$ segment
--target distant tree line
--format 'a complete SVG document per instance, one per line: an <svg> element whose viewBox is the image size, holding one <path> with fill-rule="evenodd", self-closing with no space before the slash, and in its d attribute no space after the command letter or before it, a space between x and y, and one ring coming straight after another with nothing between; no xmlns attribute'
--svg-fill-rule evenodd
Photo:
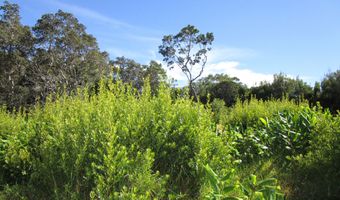
<svg viewBox="0 0 340 200"><path fill-rule="evenodd" d="M265 100L286 98L299 102L302 100L308 100L311 106L316 106L318 101L324 108L328 108L334 113L340 109L340 70L325 75L321 83L316 82L313 88L301 79L297 78L291 78L282 73L276 74L273 75L273 82L261 82L258 86L254 86L249 88L244 84L240 82L238 78L229 76L225 74L210 75L206 77L199 79L195 84L198 89L198 93L202 102L204 103L211 102L215 99L220 99L224 101L225 105L229 106L233 106L238 99L242 101L252 98Z"/></svg>
<svg viewBox="0 0 340 200"><path fill-rule="evenodd" d="M152 60L148 65L143 65L129 58L121 57L111 60L107 52L100 51L96 38L86 32L86 28L74 15L60 10L53 14L44 14L32 28L21 24L20 19L19 6L5 1L0 7L0 105L6 105L10 109L33 105L38 101L43 103L48 95L63 92L70 94L80 87L95 87L100 79L104 78L131 84L137 91L141 90L145 80L148 78L153 93L156 94L159 84L167 81L166 73L162 65ZM285 98L284 97L298 101L306 98L312 106L320 102L322 106L334 112L340 108L340 70L327 74L321 83L316 82L313 88L299 78L293 79L282 73L275 74L273 82L262 82L257 86L249 88L237 78L222 74L211 75L198 79L202 72L207 59L206 53L210 50L210 46L214 38L212 33L202 34L193 26L189 25L181 30L178 34L165 36L160 47L160 51L169 67L177 63L183 72L187 75L190 89L204 104L219 99L223 100L226 106L233 106L238 99L244 101L250 98L255 98L264 100ZM192 74L191 68L197 64L202 64L198 76ZM194 45L200 45L199 51L189 56ZM181 47L182 43L191 45Z"/></svg>

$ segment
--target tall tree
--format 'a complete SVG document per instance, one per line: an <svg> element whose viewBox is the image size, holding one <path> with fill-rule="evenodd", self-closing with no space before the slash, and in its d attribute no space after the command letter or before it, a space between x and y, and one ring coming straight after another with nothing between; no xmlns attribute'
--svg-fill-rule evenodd
<svg viewBox="0 0 340 200"><path fill-rule="evenodd" d="M210 101L213 101L215 99L220 99L224 101L225 105L230 106L231 106L236 102L237 98L242 98L240 99L244 100L247 94L247 87L239 81L239 79L235 77L229 77L228 75L222 74L217 74L215 75L210 75L206 77L199 79L197 83L195 83L196 87L198 90L198 94L200 98L203 103L207 102L208 95L210 94Z"/></svg>
<svg viewBox="0 0 340 200"><path fill-rule="evenodd" d="M16 4L12 4L7 1L0 7L1 14L0 15L0 104L7 104L8 108L17 107L21 105L24 105L27 100L29 94L29 90L26 84L26 69L30 63L33 47L33 38L29 26L24 26L20 23L19 6Z"/></svg>
<svg viewBox="0 0 340 200"><path fill-rule="evenodd" d="M115 72L114 77L115 80L121 80L122 82L131 84L135 88L140 91L144 85L144 81L147 77L149 79L151 88L153 93L157 93L156 92L161 82L165 82L167 77L164 69L161 64L160 64L155 61L150 61L149 65L142 65L138 63L132 59L130 59L123 57L118 57L113 61L111 63L114 67Z"/></svg>
<svg viewBox="0 0 340 200"><path fill-rule="evenodd" d="M176 64L180 68L187 78L190 90L190 92L194 94L195 99L197 99L197 93L192 83L201 76L207 61L207 54L211 49L211 45L214 39L213 33L200 34L198 29L191 25L185 26L187 27L182 28L180 32L175 35L167 35L163 37L162 41L162 45L159 46L159 53L164 57L163 61L165 61L171 70Z"/></svg>
<svg viewBox="0 0 340 200"><path fill-rule="evenodd" d="M158 62L151 60L153 61L150 61L149 65L145 65L143 66L144 70L144 77L149 79L152 92L154 94L156 93L161 83L165 83L167 79L166 71L164 69L160 63L156 63Z"/></svg>
<svg viewBox="0 0 340 200"><path fill-rule="evenodd" d="M313 90L313 93L312 102L311 102L313 106L316 106L317 105L317 101L319 101L321 93L321 84L319 82L315 82Z"/></svg>
<svg viewBox="0 0 340 200"><path fill-rule="evenodd" d="M33 28L34 34L36 38L36 53L34 59L34 64L30 69L30 80L35 86L35 91L41 98L45 98L48 94L56 92L60 86L66 87L68 93L79 87L93 84L100 79L101 76L109 76L110 72L108 56L107 52L100 52L96 39L85 31L85 26L78 21L72 14L60 10L54 14L46 14L41 17Z"/></svg>
<svg viewBox="0 0 340 200"><path fill-rule="evenodd" d="M282 73L278 73L280 74L274 74L274 79L272 83L264 82L262 82L259 86L253 87L251 89L251 95L257 96L255 97L259 99L267 100L271 98L280 99L286 96L290 99L295 99L297 102L302 97L308 100L311 100L313 93L312 87L310 86L302 80L298 78L294 79L289 77Z"/></svg>
<svg viewBox="0 0 340 200"><path fill-rule="evenodd" d="M132 86L138 90L141 90L143 85L143 81L144 73L142 65L138 63L132 59L130 59L123 57L117 57L112 63L115 69L115 76L114 76L116 80L121 80L122 82L131 84Z"/></svg>
<svg viewBox="0 0 340 200"><path fill-rule="evenodd" d="M340 110L340 70L335 71L337 72L333 72L326 75L321 83L321 92L320 101L322 106L325 107L329 108L334 113L338 110Z"/></svg>

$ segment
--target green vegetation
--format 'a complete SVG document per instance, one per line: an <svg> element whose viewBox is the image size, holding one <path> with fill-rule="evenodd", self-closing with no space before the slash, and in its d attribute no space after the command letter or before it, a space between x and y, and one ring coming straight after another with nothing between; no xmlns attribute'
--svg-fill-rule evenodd
<svg viewBox="0 0 340 200"><path fill-rule="evenodd" d="M182 194L184 198L198 197L202 178L197 170L198 163L208 163L215 168L227 169L232 160L221 139L215 135L210 117L210 112L201 105L194 103L187 98L172 101L169 89L162 88L158 97L151 96L150 87L144 87L142 94L138 95L135 90L118 82L117 84L102 84L97 95L88 94L86 90L79 90L78 95L72 96L61 95L53 102L48 101L43 107L38 105L30 111L13 114L7 113L4 107L1 112L1 179L2 195L8 198L15 194L30 199L66 199L111 198L123 197L123 199L160 198L173 194Z"/></svg>
<svg viewBox="0 0 340 200"><path fill-rule="evenodd" d="M188 77L189 88L171 88L162 65L154 61L145 66L123 56L109 61L107 53L100 51L95 38L85 32L85 28L72 14L60 11L42 16L34 27L21 25L18 5L6 2L1 7L0 26L0 199L171 199L288 200L320 199L331 200L340 198L340 117L339 112L340 70L328 74L321 83L315 83L314 89L299 79L292 79L281 73L274 76L273 83L264 83L249 89L236 78L224 74L210 75L194 82L202 73L207 59L206 55L214 38L212 33L202 34L193 26L189 25L176 35L165 36L160 51L168 65L177 64ZM200 63L199 75L193 75L190 69ZM191 50L199 50L191 55Z"/></svg>
<svg viewBox="0 0 340 200"><path fill-rule="evenodd" d="M207 61L207 53L211 50L211 46L214 39L213 33L209 32L205 34L201 34L197 28L191 25L189 25L183 28L182 28L180 32L175 35L167 35L163 37L162 41L162 45L159 46L159 53L164 57L163 59L167 64L170 69L174 68L174 65L177 65L185 75L188 81L188 86L190 90L190 94L194 96L196 101L198 99L197 92L193 84L195 80L199 78L202 74Z"/></svg>
<svg viewBox="0 0 340 200"><path fill-rule="evenodd" d="M166 79L165 72L161 65L152 60L149 65L141 65L129 59L121 58L110 61L108 53L100 51L96 39L91 35L86 32L86 27L78 21L78 19L70 13L64 12L60 10L56 13L43 15L37 22L34 27L23 26L20 22L19 6L5 1L0 10L0 105L5 104L9 110L16 109L22 106L28 107L33 105L38 101L43 103L49 94L55 94L62 90L66 91L70 94L80 88L87 86L94 88L98 87L98 83L101 78L111 78L113 73L120 71L121 77L115 77L140 89L143 84L143 78L149 76L154 92L161 81Z"/></svg>
<svg viewBox="0 0 340 200"><path fill-rule="evenodd" d="M283 193L290 199L331 199L338 198L340 157L340 117L332 115L317 108L311 109L288 100L237 102L235 107L220 111L220 123L214 123L214 113L200 103L196 103L186 96L172 99L171 89L162 85L157 96L152 95L150 86L146 85L141 93L118 80L117 84L102 82L96 95L86 90L78 90L77 94L57 96L53 102L49 97L44 106L38 104L30 110L20 110L12 114L2 107L0 126L1 197L5 199L118 199L178 199L224 199L282 199Z"/></svg>

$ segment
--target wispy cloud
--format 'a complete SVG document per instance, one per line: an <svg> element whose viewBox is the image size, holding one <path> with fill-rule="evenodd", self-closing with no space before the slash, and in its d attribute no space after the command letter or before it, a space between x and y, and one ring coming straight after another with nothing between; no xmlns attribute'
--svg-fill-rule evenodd
<svg viewBox="0 0 340 200"><path fill-rule="evenodd" d="M61 0L49 0L51 1L36 0L47 5L64 10L71 13L87 22L88 29L97 37L100 42L101 49L102 49L110 53L110 57L114 58L118 56L123 56L137 60L140 62L147 62L146 59L155 59L156 57L155 52L149 49L157 48L157 44L161 42L161 38L160 31L148 28L149 27L140 27L112 17L99 12L91 8L84 7Z"/></svg>
<svg viewBox="0 0 340 200"><path fill-rule="evenodd" d="M134 28L134 26L132 25L116 19L105 16L100 13L90 9L82 7L72 4L62 2L60 1L54 0L52 1L48 1L49 3L62 9L73 13L80 16L96 20L100 21L100 22L109 24L114 27L117 28L121 27L126 28Z"/></svg>
<svg viewBox="0 0 340 200"><path fill-rule="evenodd" d="M126 36L127 38L141 42L156 43L160 43L161 41L160 37L145 36L137 35L127 34Z"/></svg>

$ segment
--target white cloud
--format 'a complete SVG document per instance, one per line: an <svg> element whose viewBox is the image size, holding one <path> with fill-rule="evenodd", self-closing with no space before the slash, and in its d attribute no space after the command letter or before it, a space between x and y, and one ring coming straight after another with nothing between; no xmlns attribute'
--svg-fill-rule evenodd
<svg viewBox="0 0 340 200"><path fill-rule="evenodd" d="M183 82L187 81L187 78L186 77L179 67L176 66L172 69L166 68L167 74L170 78L174 78L175 80ZM163 63L163 66L165 66L167 65Z"/></svg>
<svg viewBox="0 0 340 200"><path fill-rule="evenodd" d="M212 49L208 56L208 61L201 77L205 77L211 74L226 74L231 77L235 77L239 78L241 82L245 84L249 87L257 85L262 81L273 82L273 74L269 74L259 73L252 70L240 67L240 62L234 60L240 60L253 57L257 54L254 50L248 49L236 48L232 48L218 47ZM171 70L167 70L168 76L177 80L184 85L187 81L186 77L177 65ZM198 66L193 69L193 74L196 75L199 73L199 67Z"/></svg>
<svg viewBox="0 0 340 200"><path fill-rule="evenodd" d="M204 74L204 76L208 75L209 74L216 74L221 73L226 74L232 77L236 77L240 79L241 82L245 84L249 87L257 85L262 81L272 82L273 80L273 75L271 74L267 74L255 72L249 69L243 69L238 65L241 63L234 61L224 61L217 63L208 65Z"/></svg>
<svg viewBox="0 0 340 200"><path fill-rule="evenodd" d="M255 72L249 69L243 69L239 67L240 63L236 61L222 61L217 63L211 64L207 64L201 77L205 77L210 74L226 74L231 77L235 77L239 78L241 82L245 84L249 87L257 85L262 81L272 82L273 80L273 75L271 74L266 74ZM185 84L187 80L186 76L183 73L180 69L180 68L176 66L171 70L167 69L168 76L177 80L181 83ZM196 67L196 70L194 70L194 74L197 74L198 71Z"/></svg>

